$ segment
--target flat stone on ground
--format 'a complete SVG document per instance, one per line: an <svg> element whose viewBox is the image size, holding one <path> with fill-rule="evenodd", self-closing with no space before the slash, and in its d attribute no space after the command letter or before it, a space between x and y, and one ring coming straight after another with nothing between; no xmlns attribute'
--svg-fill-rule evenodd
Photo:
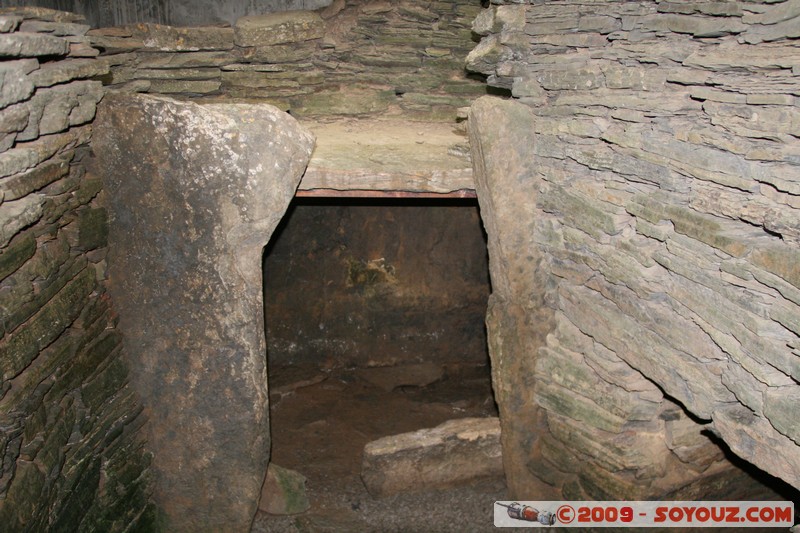
<svg viewBox="0 0 800 533"><path fill-rule="evenodd" d="M361 477L369 493L375 497L381 497L402 492L447 488L489 477L503 477L503 470L499 418L469 418L450 420L436 427L382 438L368 443L364 448Z"/></svg>

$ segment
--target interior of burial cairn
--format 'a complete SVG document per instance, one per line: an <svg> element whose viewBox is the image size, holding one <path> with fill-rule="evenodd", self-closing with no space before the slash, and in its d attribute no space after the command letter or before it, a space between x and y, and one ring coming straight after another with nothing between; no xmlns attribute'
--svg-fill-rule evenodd
<svg viewBox="0 0 800 533"><path fill-rule="evenodd" d="M74 0L0 1L0 525L11 531L490 531L496 500L743 500L800 502L800 177L800 7L795 0L702 1L312 0L118 0L90 3Z"/></svg>

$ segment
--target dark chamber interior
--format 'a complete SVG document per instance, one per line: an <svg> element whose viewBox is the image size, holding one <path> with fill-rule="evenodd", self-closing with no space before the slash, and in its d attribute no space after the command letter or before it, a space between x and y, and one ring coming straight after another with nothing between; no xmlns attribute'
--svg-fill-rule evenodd
<svg viewBox="0 0 800 533"><path fill-rule="evenodd" d="M264 254L264 288L272 431L272 463L299 471L308 478L307 488L313 512L323 512L328 522L332 512L359 516L362 524L376 518L365 516L371 500L359 478L363 445L380 437L432 427L453 418L495 416L484 322L490 288L486 243L475 199L425 200L389 199L295 198ZM483 503L492 501L486 490L502 495L503 481L493 480L494 486L468 489ZM490 510L481 506L474 513L489 516ZM425 494L404 497L426 499Z"/></svg>

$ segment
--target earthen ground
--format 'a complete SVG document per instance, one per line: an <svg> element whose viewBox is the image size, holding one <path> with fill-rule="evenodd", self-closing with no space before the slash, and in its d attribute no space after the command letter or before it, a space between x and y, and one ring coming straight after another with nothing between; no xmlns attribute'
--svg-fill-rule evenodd
<svg viewBox="0 0 800 533"><path fill-rule="evenodd" d="M506 487L502 478L480 480L472 484L447 490L425 490L378 499L369 496L360 478L361 456L365 444L380 437L436 426L451 418L497 416L487 367L448 367L442 380L425 387L403 386L389 392L357 376L356 369L337 369L322 371L309 365L284 369L271 369L271 394L272 462L298 471L308 478L307 489L311 507L306 513L291 517L273 516L259 512L252 531L256 533L275 532L476 532L493 530L493 501L506 499Z"/></svg>

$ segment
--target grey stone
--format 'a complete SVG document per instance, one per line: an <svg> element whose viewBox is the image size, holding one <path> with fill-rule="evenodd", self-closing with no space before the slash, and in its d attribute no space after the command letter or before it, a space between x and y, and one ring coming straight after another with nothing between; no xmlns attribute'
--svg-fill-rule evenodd
<svg viewBox="0 0 800 533"><path fill-rule="evenodd" d="M31 140L41 136L65 131L71 126L84 124L94 118L96 105L103 95L102 83L98 81L81 81L40 90L25 104L30 114L27 128L19 134L18 139L26 141Z"/></svg>
<svg viewBox="0 0 800 533"><path fill-rule="evenodd" d="M749 14L742 20L748 24L756 24L771 25L795 18L800 16L800 2L797 0L788 0L770 7L770 8L759 14Z"/></svg>
<svg viewBox="0 0 800 533"><path fill-rule="evenodd" d="M313 43L292 43L280 45L280 44L268 46L256 46L239 50L240 58L243 61L259 63L291 63L309 60L313 56L316 51L316 45Z"/></svg>
<svg viewBox="0 0 800 533"><path fill-rule="evenodd" d="M209 67L201 68L180 68L158 69L145 69L141 68L137 69L135 74L137 78L146 79L177 80L203 80L216 79L220 78L221 70L217 68Z"/></svg>
<svg viewBox="0 0 800 533"><path fill-rule="evenodd" d="M13 201L4 202L0 211L0 247L4 247L20 230L36 222L43 215L43 205L45 201L45 196L40 194L30 194L24 198Z"/></svg>
<svg viewBox="0 0 800 533"><path fill-rule="evenodd" d="M187 52L178 54L172 53L160 53L154 52L143 54L138 57L137 67L140 69L177 69L190 68L217 67L236 62L236 57L232 52L224 51L208 51L206 52Z"/></svg>
<svg viewBox="0 0 800 533"><path fill-rule="evenodd" d="M538 141L530 128L535 119L532 109L517 102L483 96L472 104L469 115L468 125L476 189L487 234L490 263L491 273L493 293L490 299L487 320L489 349L493 370L493 387L499 408L504 441L503 449L506 480L512 494L529 494L532 489L543 495L552 494L552 489L530 472L531 449L541 431L540 409L530 395L520 396L518 392L524 390L535 392L534 371L539 347L545 346L547 333L553 328L553 311L546 303L549 299L547 268L530 228L541 213L535 209L542 183L538 170L538 161L530 156L531 147L535 148Z"/></svg>
<svg viewBox="0 0 800 533"><path fill-rule="evenodd" d="M800 37L800 16L774 25L758 26L751 26L749 30L743 35L742 40L749 44L756 44L764 42L770 42L779 41L785 39L792 39Z"/></svg>
<svg viewBox="0 0 800 533"><path fill-rule="evenodd" d="M662 2L658 4L658 11L662 13L672 13L687 14L700 13L713 16L741 16L743 12L740 4L736 2L713 1L711 2Z"/></svg>
<svg viewBox="0 0 800 533"><path fill-rule="evenodd" d="M18 29L23 32L40 33L48 33L53 35L62 37L79 36L83 36L90 29L90 25L64 22L55 22L36 20L25 20Z"/></svg>
<svg viewBox="0 0 800 533"><path fill-rule="evenodd" d="M167 80L155 79L150 81L147 90L149 92L163 94L205 94L217 92L221 86L221 81L217 80Z"/></svg>
<svg viewBox="0 0 800 533"><path fill-rule="evenodd" d="M676 14L664 14L645 17L639 19L643 29L648 30L662 31L666 30L677 33L689 34L699 38L719 37L732 34L737 34L748 31L748 26L744 24L735 18L707 18Z"/></svg>
<svg viewBox="0 0 800 533"><path fill-rule="evenodd" d="M776 431L766 419L758 416L745 407L737 404L717 407L713 414L714 427L734 453L769 473L779 477L794 486L800 485L800 456L797 452L797 444L789 438Z"/></svg>
<svg viewBox="0 0 800 533"><path fill-rule="evenodd" d="M34 58L14 61L6 61L0 64L0 108L3 108L11 104L19 102L28 98L33 92L35 88L33 83L26 74L28 74L38 68L38 63Z"/></svg>
<svg viewBox="0 0 800 533"><path fill-rule="evenodd" d="M73 59L42 65L41 68L31 73L29 77L36 87L48 87L77 79L81 79L104 75L109 72L109 67L106 63L92 59Z"/></svg>
<svg viewBox="0 0 800 533"><path fill-rule="evenodd" d="M94 149L105 175L110 223L108 264L111 296L123 312L120 317L132 370L130 381L152 414L144 430L154 457L152 467L156 473L155 498L171 530L248 529L256 509L269 455L268 414L264 349L261 259L263 248L291 200L313 146L313 139L292 118L268 105L220 104L200 105L147 96L108 94L95 120Z"/></svg>
<svg viewBox="0 0 800 533"><path fill-rule="evenodd" d="M800 388L795 384L784 387L769 387L764 395L764 414L770 422L774 428L791 439L798 444L800 444L800 422L794 414L797 403L800 399Z"/></svg>
<svg viewBox="0 0 800 533"><path fill-rule="evenodd" d="M305 512L311 507L305 489L306 479L303 475L295 471L278 466L274 463L270 463L267 469L266 477L261 492L259 504L259 510L274 515L291 515Z"/></svg>
<svg viewBox="0 0 800 533"><path fill-rule="evenodd" d="M15 147L0 154L0 177L5 177L23 172L36 166L61 151L86 143L91 135L91 128L87 126L72 128L65 133L50 135L29 143L18 143Z"/></svg>
<svg viewBox="0 0 800 533"><path fill-rule="evenodd" d="M485 74L493 74L498 64L512 57L512 51L507 47L500 43L499 39L493 34L481 40L479 44L470 52L466 59L466 69L473 72L479 72Z"/></svg>
<svg viewBox="0 0 800 533"><path fill-rule="evenodd" d="M482 478L502 475L502 453L500 445L500 424L498 418L467 418L448 421L434 428L386 437L370 442L365 446L362 460L361 477L370 494L375 497L383 497L403 492L448 488Z"/></svg>
<svg viewBox="0 0 800 533"><path fill-rule="evenodd" d="M238 19L234 27L236 45L242 47L253 47L306 41L321 38L324 34L324 23L319 14L308 11L289 11L287 12L248 16Z"/></svg>
<svg viewBox="0 0 800 533"><path fill-rule="evenodd" d="M0 57L28 57L51 56L61 56L66 55L69 49L68 45L68 41L62 38L43 34L17 32L12 34L0 34Z"/></svg>
<svg viewBox="0 0 800 533"><path fill-rule="evenodd" d="M182 27L165 26L158 24L145 24L137 26L133 34L134 38L141 41L145 49L152 49L166 51L200 51L231 50L234 45L234 33L232 28L217 26Z"/></svg>
<svg viewBox="0 0 800 533"><path fill-rule="evenodd" d="M23 19L19 16L9 15L2 15L0 18L0 33L7 33L15 31L19 26Z"/></svg>
<svg viewBox="0 0 800 533"><path fill-rule="evenodd" d="M0 8L0 15L14 16L18 16L24 19L31 19L48 22L67 23L81 22L85 20L84 16L79 14L42 7L34 6L21 6L17 7L6 7Z"/></svg>

